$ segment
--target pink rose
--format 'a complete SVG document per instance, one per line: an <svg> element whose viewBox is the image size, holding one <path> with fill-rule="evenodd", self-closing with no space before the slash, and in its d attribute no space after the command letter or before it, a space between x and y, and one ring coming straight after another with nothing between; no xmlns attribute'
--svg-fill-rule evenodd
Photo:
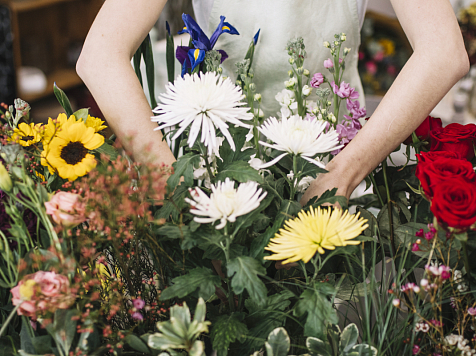
<svg viewBox="0 0 476 356"><path fill-rule="evenodd" d="M58 192L52 197L50 201L45 203L47 214L51 215L53 219L57 224L67 228L73 227L81 223L86 220L85 213L85 205L82 201L81 196L77 194L66 192Z"/></svg>
<svg viewBox="0 0 476 356"><path fill-rule="evenodd" d="M11 289L13 306L22 303L18 310L18 314L28 316L35 320L37 317L49 312L53 313L57 309L68 309L74 302L75 296L70 287L69 279L65 276L51 272L40 271L33 274L27 275L19 282L17 286Z"/></svg>
<svg viewBox="0 0 476 356"><path fill-rule="evenodd" d="M325 60L324 63L324 67L327 69L332 68L334 65L331 59L329 58Z"/></svg>

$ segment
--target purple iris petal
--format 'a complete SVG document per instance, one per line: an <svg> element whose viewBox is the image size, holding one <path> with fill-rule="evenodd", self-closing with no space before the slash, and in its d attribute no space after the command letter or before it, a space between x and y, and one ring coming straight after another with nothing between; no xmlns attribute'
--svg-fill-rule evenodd
<svg viewBox="0 0 476 356"><path fill-rule="evenodd" d="M176 52L176 57L179 62L183 65L183 64L187 59L188 61L188 51L193 48L192 47L184 46L178 46ZM188 64L191 66L190 61Z"/></svg>
<svg viewBox="0 0 476 356"><path fill-rule="evenodd" d="M255 45L256 45L259 37L260 32L260 28L255 35L253 39Z"/></svg>
<svg viewBox="0 0 476 356"><path fill-rule="evenodd" d="M223 33L227 33L232 34L239 35L238 31L232 25L227 22L223 21L226 19L225 18L224 16L220 16L220 22L216 29L210 38L210 42L212 47L213 48L219 36Z"/></svg>
<svg viewBox="0 0 476 356"><path fill-rule="evenodd" d="M192 71L196 68L196 66L200 64L204 60L206 51L205 50L197 49L190 49L188 52L188 59L190 60ZM199 50L198 55L196 55L196 51Z"/></svg>
<svg viewBox="0 0 476 356"><path fill-rule="evenodd" d="M199 26L191 16L183 13L182 18L189 33L191 36L193 45L197 48L204 50L208 50L213 49L208 38Z"/></svg>
<svg viewBox="0 0 476 356"><path fill-rule="evenodd" d="M228 58L228 57L227 53L223 50L217 50L217 53L218 51L221 55L221 62L222 64L224 60Z"/></svg>

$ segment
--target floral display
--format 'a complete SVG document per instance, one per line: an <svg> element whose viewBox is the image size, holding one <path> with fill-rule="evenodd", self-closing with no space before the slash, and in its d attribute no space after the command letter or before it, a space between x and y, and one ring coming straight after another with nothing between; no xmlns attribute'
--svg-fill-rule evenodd
<svg viewBox="0 0 476 356"><path fill-rule="evenodd" d="M331 189L301 205L302 194L318 175L325 175L328 162L341 152L363 127L367 113L355 84L342 81L348 55L355 49L345 47L346 35L341 33L323 43L324 73L309 72L303 38L290 39L287 46L289 73L274 96L280 111L264 114L254 80L261 74L253 68L253 55L260 50L257 31L237 68L236 77L225 78L220 66L227 54L217 50L221 33L238 35L238 31L221 16L218 28L209 38L189 15L183 15L184 27L180 32L190 34L190 46L168 47L167 58L179 58L183 73L169 81L151 119L163 133L177 160L170 166L135 162L115 137L104 137L105 121L90 116L87 109L73 110L65 93L55 86L54 92L64 110L45 124L36 123L28 104L18 98L11 107L2 103L0 135L0 344L5 354L70 356L129 355L191 356L322 355L350 356L403 355L459 356L476 354L476 288L476 220L475 125L448 124L429 116L404 143L408 159L403 166L393 166L391 155L366 177L367 193L349 200ZM397 44L381 37L367 66L372 71L395 52ZM146 151L147 162L153 162L156 152Z"/></svg>

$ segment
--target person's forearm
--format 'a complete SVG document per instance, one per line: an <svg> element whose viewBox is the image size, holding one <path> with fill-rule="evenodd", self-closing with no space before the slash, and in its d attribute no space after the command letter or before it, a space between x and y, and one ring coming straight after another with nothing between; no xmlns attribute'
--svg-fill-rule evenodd
<svg viewBox="0 0 476 356"><path fill-rule="evenodd" d="M131 152L135 160L142 162L151 161L171 165L175 160L166 142L159 131L154 131L158 125L151 121L152 112L141 86L130 62L133 55L144 38L157 19L166 1L162 0L108 0L104 4L93 24L86 40L80 57L77 64L77 72L91 92L111 128L121 141L127 150Z"/></svg>
<svg viewBox="0 0 476 356"><path fill-rule="evenodd" d="M394 0L394 6L414 48L414 53L404 67L370 119L354 139L325 167L331 172L321 176L313 182L303 197L301 203L305 204L312 197L334 187L338 187L338 194L348 198L357 185L405 139L414 131L453 85L469 71L469 61L463 45L459 29L450 5L444 0ZM419 16L413 15L418 11L422 12ZM418 24L415 17L421 19Z"/></svg>

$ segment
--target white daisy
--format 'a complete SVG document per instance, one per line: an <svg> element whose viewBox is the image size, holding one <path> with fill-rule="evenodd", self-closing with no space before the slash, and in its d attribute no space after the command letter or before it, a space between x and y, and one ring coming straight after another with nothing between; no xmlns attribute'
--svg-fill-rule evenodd
<svg viewBox="0 0 476 356"><path fill-rule="evenodd" d="M194 220L199 223L213 223L219 219L221 223L216 226L216 229L221 229L225 227L227 221L234 222L238 216L244 215L259 207L260 203L265 197L268 192L262 192L261 188L258 189L258 183L254 182L241 183L236 190L234 187L234 182L228 178L223 182L219 182L211 187L212 192L209 198L200 188L189 189L192 199L185 198L185 201L192 206L191 213L203 217L195 217Z"/></svg>
<svg viewBox="0 0 476 356"><path fill-rule="evenodd" d="M273 117L269 118L262 126L258 127L258 130L275 143L271 144L260 141L261 145L280 151L286 152L277 157L260 168L265 168L273 165L288 154L299 156L320 167L325 168L323 164L318 161L319 157L313 158L318 154L329 152L344 147L339 142L339 134L332 128L325 132L324 131L328 122L321 120L303 120L299 115L294 115L288 118L284 117L279 121Z"/></svg>
<svg viewBox="0 0 476 356"><path fill-rule="evenodd" d="M192 147L201 130L201 141L208 149L210 155L216 147L216 128L218 128L226 138L234 151L235 146L232 138L228 130L227 122L239 126L250 128L240 120L253 120L253 113L248 113L249 108L243 106L241 88L233 84L229 78L225 79L213 72L192 75L187 74L183 77L178 77L173 83L169 83L166 87L166 93L159 95L160 104L152 111L158 115L151 118L160 124L156 130L172 126L179 125L179 129L171 139L175 140L189 126L191 126L187 144Z"/></svg>

